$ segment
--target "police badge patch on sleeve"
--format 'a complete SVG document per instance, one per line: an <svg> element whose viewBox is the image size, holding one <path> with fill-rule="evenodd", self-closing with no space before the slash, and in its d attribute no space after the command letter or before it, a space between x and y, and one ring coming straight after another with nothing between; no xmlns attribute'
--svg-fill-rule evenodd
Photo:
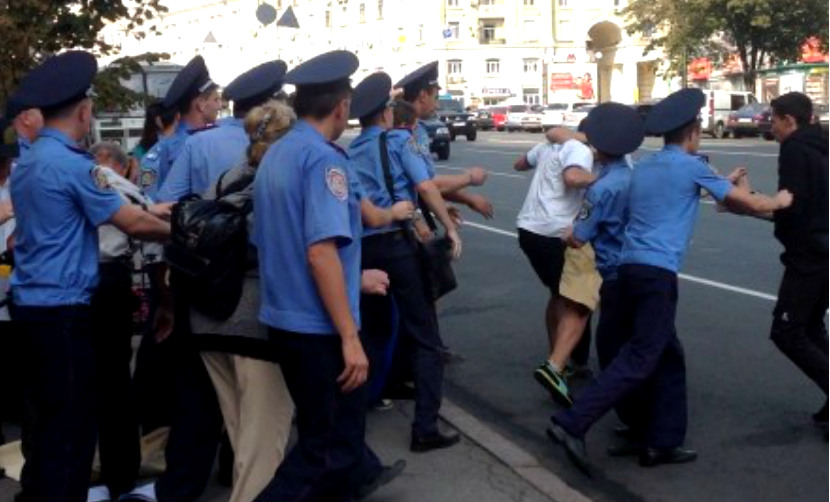
<svg viewBox="0 0 830 502"><path fill-rule="evenodd" d="M102 167L98 166L94 166L91 171L91 175L94 183L99 189L105 190L109 190L113 188L106 173Z"/></svg>
<svg viewBox="0 0 830 502"><path fill-rule="evenodd" d="M584 200L577 217L577 219L581 221L590 218L592 212L593 206L587 199Z"/></svg>
<svg viewBox="0 0 830 502"><path fill-rule="evenodd" d="M347 199L349 191L347 178L342 168L332 166L326 169L326 181L327 187L334 197L341 201L345 201Z"/></svg>

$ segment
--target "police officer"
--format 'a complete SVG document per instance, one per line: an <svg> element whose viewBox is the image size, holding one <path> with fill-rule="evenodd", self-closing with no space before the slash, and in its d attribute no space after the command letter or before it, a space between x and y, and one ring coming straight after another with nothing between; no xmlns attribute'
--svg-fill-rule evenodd
<svg viewBox="0 0 830 502"><path fill-rule="evenodd" d="M27 108L40 108L46 123L29 154L12 173L12 198L17 210L16 267L12 275L13 317L20 322L24 336L26 365L22 380L28 413L23 426L23 449L27 456L21 477L23 501L85 501L96 440L94 364L89 305L91 294L98 281L98 247L96 227L107 221L133 237L163 240L169 235L169 225L135 205L125 205L78 143L89 131L92 119L91 82L98 68L94 56L82 51L70 51L49 59L23 79L19 97Z"/></svg>
<svg viewBox="0 0 830 502"><path fill-rule="evenodd" d="M600 315L596 333L596 344L600 369L605 369L614 358L622 342L618 336L621 319L618 273L618 268L623 246L625 227L628 221L628 201L632 168L625 157L640 146L644 138L644 125L639 115L632 108L616 103L605 103L593 110L585 122L584 131L588 142L596 152L598 172L596 181L588 187L584 195L583 206L573 226L566 230L564 239L571 247L581 247L587 243L591 243L595 252L597 269L602 277L600 292ZM643 435L642 422L636 417L645 405L630 395L615 408L623 421L628 427L627 434L629 441L617 447L609 448L609 453L616 456L639 453Z"/></svg>
<svg viewBox="0 0 830 502"><path fill-rule="evenodd" d="M354 188L346 154L333 143L346 128L352 91L348 77L359 67L357 58L347 51L336 51L317 56L287 73L285 81L297 87L294 105L299 121L283 139L271 147L261 162L254 184L255 241L260 263L262 305L259 318L267 327L296 408L298 441L257 500L349 500L358 490L357 484L374 485L383 475L383 469L365 445L366 382L369 364L359 337L360 250L362 232L359 193Z"/></svg>
<svg viewBox="0 0 830 502"><path fill-rule="evenodd" d="M139 169L138 184L144 193L153 200L157 200L159 170L159 166L164 155L165 139L171 137L177 130L180 119L179 111L175 108L164 109L162 99L149 105L146 109L146 116L153 119L153 125L157 130L157 141L141 157L139 161Z"/></svg>
<svg viewBox="0 0 830 502"><path fill-rule="evenodd" d="M203 58L196 55L181 71L174 80L164 98L162 106L166 109L178 109L180 116L180 121L173 135L165 139L159 158L157 186L162 187L171 168L177 159L189 136L196 131L200 131L211 126L216 120L219 111L222 107L221 97L218 91L218 86L211 79Z"/></svg>
<svg viewBox="0 0 830 502"><path fill-rule="evenodd" d="M401 331L413 353L416 410L412 430L412 451L424 451L451 446L459 441L458 434L443 434L438 427L438 414L441 403L443 372L443 362L440 350L442 344L431 304L424 293L423 274L413 235L408 227L397 223L379 228L363 230L363 269L379 268L389 274L391 290L401 318ZM355 88L351 111L352 118L360 118L363 130L350 146L349 153L367 196L377 206L385 209L402 200L415 202L420 194L446 228L448 236L460 245L460 239L439 191L430 178L429 167L420 154L414 138L409 130L384 131L392 123L391 110L388 105L391 80L385 73L375 73ZM388 298L365 295L362 299L361 312L367 323L363 338L370 341L369 346L383 345L382 341L389 336L388 326L377 326L375 320L388 318L390 306ZM389 174L389 184L384 169L384 150Z"/></svg>
<svg viewBox="0 0 830 502"><path fill-rule="evenodd" d="M683 447L687 424L685 366L683 350L674 325L677 301L677 274L686 251L696 219L701 189L707 190L715 199L735 208L773 211L789 206L792 200L791 194L783 190L774 199L750 193L747 189L733 185L736 173L729 179L719 176L695 155L699 147L701 131L698 115L705 101L703 93L696 89L684 89L671 95L652 109L646 121L646 131L664 136L665 148L640 161L632 175L629 202L630 219L626 230L619 270L621 322L619 352L601 374L577 396L574 408L554 414L548 433L551 439L565 447L571 460L586 473L590 471L583 438L589 428L624 397L647 383L649 387L645 445L640 454L640 465L648 467L669 463L682 463L696 460L697 453Z"/></svg>
<svg viewBox="0 0 830 502"><path fill-rule="evenodd" d="M450 175L436 175L435 168L429 146L430 141L427 129L420 121L415 130L415 141L419 149L420 154L428 165L429 173L445 200L456 202L467 205L470 209L477 212L487 219L493 219L493 206L487 198L479 194L468 193L462 189L471 186L480 186L484 184L487 178L487 172L479 167L470 168L464 174ZM407 75L394 86L403 90L402 99L414 106L420 120L431 118L437 108L438 92L442 89L438 84L438 62L434 61L419 68Z"/></svg>
<svg viewBox="0 0 830 502"><path fill-rule="evenodd" d="M176 159L158 194L159 201L176 201L187 195L204 193L223 173L245 160L245 152L250 142L248 135L244 131L243 122L248 111L274 97L281 90L287 64L278 60L262 64L244 73L231 82L224 91L224 98L234 102L233 111L234 117L221 125L192 135L185 142L181 152Z"/></svg>

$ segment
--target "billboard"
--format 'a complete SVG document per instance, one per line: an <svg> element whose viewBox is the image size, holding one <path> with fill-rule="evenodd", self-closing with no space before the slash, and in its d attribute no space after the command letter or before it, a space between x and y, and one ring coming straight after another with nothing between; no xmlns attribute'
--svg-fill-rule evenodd
<svg viewBox="0 0 830 502"><path fill-rule="evenodd" d="M549 67L549 93L548 102L596 101L598 92L596 73L596 64L590 63L551 63Z"/></svg>

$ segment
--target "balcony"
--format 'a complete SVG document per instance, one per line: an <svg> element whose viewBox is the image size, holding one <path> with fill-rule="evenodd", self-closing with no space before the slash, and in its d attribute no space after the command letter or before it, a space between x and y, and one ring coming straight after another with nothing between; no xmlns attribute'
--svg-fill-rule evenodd
<svg viewBox="0 0 830 502"><path fill-rule="evenodd" d="M495 38L482 36L478 38L481 45L502 45L506 44L506 38Z"/></svg>

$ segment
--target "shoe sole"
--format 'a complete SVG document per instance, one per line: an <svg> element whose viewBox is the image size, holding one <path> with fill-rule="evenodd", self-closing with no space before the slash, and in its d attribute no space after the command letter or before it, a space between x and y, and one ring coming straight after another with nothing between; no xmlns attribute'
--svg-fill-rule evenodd
<svg viewBox="0 0 830 502"><path fill-rule="evenodd" d="M434 445L420 446L410 445L410 451L414 453L424 453L436 450L444 449L449 448L459 443L461 438L458 435L454 440L440 445Z"/></svg>
<svg viewBox="0 0 830 502"><path fill-rule="evenodd" d="M559 434L560 429L555 429L551 427L547 427L546 432L550 440L557 444L562 446L566 451L568 457L572 464L580 470L585 475L590 478L593 478L590 466L572 452L570 448L568 448L564 437Z"/></svg>
<svg viewBox="0 0 830 502"><path fill-rule="evenodd" d="M545 372L538 369L534 371L534 377L539 384L550 394L554 401L563 406L569 408L573 405L572 399L567 395L565 395L560 392L555 384Z"/></svg>
<svg viewBox="0 0 830 502"><path fill-rule="evenodd" d="M639 462L640 466L646 468L652 468L664 465L677 465L689 463L693 462L697 460L697 454L684 459L669 461L647 461L645 462L641 459Z"/></svg>

